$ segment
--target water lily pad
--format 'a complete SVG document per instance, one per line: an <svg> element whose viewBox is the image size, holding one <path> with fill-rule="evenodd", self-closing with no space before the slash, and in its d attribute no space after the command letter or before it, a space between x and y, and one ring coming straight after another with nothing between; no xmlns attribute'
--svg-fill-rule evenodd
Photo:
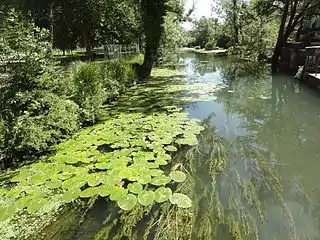
<svg viewBox="0 0 320 240"><path fill-rule="evenodd" d="M103 163L99 163L95 164L95 168L99 170L107 170L109 166L107 162L101 162Z"/></svg>
<svg viewBox="0 0 320 240"><path fill-rule="evenodd" d="M137 180L140 184L146 184L150 183L150 182L152 179L150 175L144 174L146 175L140 175Z"/></svg>
<svg viewBox="0 0 320 240"><path fill-rule="evenodd" d="M76 185L77 181L77 179L75 178L71 178L67 180L62 183L62 189L67 190L67 189L71 189L75 188L74 186Z"/></svg>
<svg viewBox="0 0 320 240"><path fill-rule="evenodd" d="M111 193L110 196L110 200L113 201L117 201L123 198L125 198L128 193L128 189L125 189L120 187L116 187L114 188L113 188Z"/></svg>
<svg viewBox="0 0 320 240"><path fill-rule="evenodd" d="M181 182L180 183L185 181L186 180L186 176L183 172L179 171L174 171L170 173L170 175L171 179L177 182Z"/></svg>
<svg viewBox="0 0 320 240"><path fill-rule="evenodd" d="M138 197L138 201L141 205L146 206L152 205L155 199L155 193L152 191L143 191L139 193Z"/></svg>
<svg viewBox="0 0 320 240"><path fill-rule="evenodd" d="M5 196L7 191L4 189L0 188L0 197L4 196L4 194Z"/></svg>
<svg viewBox="0 0 320 240"><path fill-rule="evenodd" d="M70 189L66 192L64 193L62 197L62 201L68 203L75 201L76 199L80 197L81 191L80 189L76 188L72 189Z"/></svg>
<svg viewBox="0 0 320 240"><path fill-rule="evenodd" d="M155 191L155 201L158 203L162 203L166 201L170 198L172 194L172 190L170 188L166 188L163 187L159 188Z"/></svg>
<svg viewBox="0 0 320 240"><path fill-rule="evenodd" d="M51 180L45 183L47 184L45 186L49 189L56 189L61 187L62 183L62 181L55 179L56 180Z"/></svg>
<svg viewBox="0 0 320 240"><path fill-rule="evenodd" d="M44 198L40 198L38 199L34 199L29 202L28 201L27 211L29 214L33 214L38 212L39 211L48 204L48 200Z"/></svg>
<svg viewBox="0 0 320 240"><path fill-rule="evenodd" d="M23 191L24 193L24 189L23 189L19 187L15 188L14 188L7 192L6 197L8 199L15 199L20 197L18 196L20 196Z"/></svg>
<svg viewBox="0 0 320 240"><path fill-rule="evenodd" d="M164 149L169 152L176 152L178 149L174 146L171 145L164 148Z"/></svg>
<svg viewBox="0 0 320 240"><path fill-rule="evenodd" d="M15 202L15 205L17 209L22 209L26 208L31 200L32 200L31 197L27 196L23 197L19 199Z"/></svg>
<svg viewBox="0 0 320 240"><path fill-rule="evenodd" d="M157 177L163 175L163 171L159 169L151 169L149 172L150 176L155 177Z"/></svg>
<svg viewBox="0 0 320 240"><path fill-rule="evenodd" d="M28 181L29 184L32 185L43 185L48 179L49 181L49 176L41 175L33 175Z"/></svg>
<svg viewBox="0 0 320 240"><path fill-rule="evenodd" d="M118 206L122 209L126 211L130 211L131 210L135 207L137 203L137 199L136 196L132 195L133 194L128 194L127 196L117 201Z"/></svg>
<svg viewBox="0 0 320 240"><path fill-rule="evenodd" d="M168 161L171 160L171 156L167 154L158 154L157 159L162 160Z"/></svg>
<svg viewBox="0 0 320 240"><path fill-rule="evenodd" d="M20 174L14 177L10 180L10 182L15 183L22 182L20 181L25 181L27 178L29 174L30 176L30 173L26 173L28 174Z"/></svg>
<svg viewBox="0 0 320 240"><path fill-rule="evenodd" d="M141 184L137 183L130 183L128 186L129 191L133 193L138 194L143 191L143 188Z"/></svg>
<svg viewBox="0 0 320 240"><path fill-rule="evenodd" d="M157 186L163 186L167 184L171 181L171 178L163 175L161 176L160 176L153 178L150 182L152 185Z"/></svg>
<svg viewBox="0 0 320 240"><path fill-rule="evenodd" d="M95 187L90 187L92 188L88 188L81 192L80 197L83 198L90 198L94 196L99 194L99 188Z"/></svg>
<svg viewBox="0 0 320 240"><path fill-rule="evenodd" d="M73 173L69 172L65 172L59 175L59 179L63 180L67 180L73 177L75 175Z"/></svg>
<svg viewBox="0 0 320 240"><path fill-rule="evenodd" d="M170 202L175 205L176 205L181 208L190 208L192 206L192 202L190 198L187 196L183 194L179 193L174 193L170 198Z"/></svg>
<svg viewBox="0 0 320 240"><path fill-rule="evenodd" d="M13 216L17 210L15 206L16 205L8 205L6 206L0 206L0 222L6 221L7 220Z"/></svg>
<svg viewBox="0 0 320 240"><path fill-rule="evenodd" d="M101 182L102 184L102 180L99 176L91 174L89 175L87 175L86 178L87 181L89 186L92 187L98 186Z"/></svg>
<svg viewBox="0 0 320 240"><path fill-rule="evenodd" d="M98 187L98 194L102 197L106 197L110 195L113 191L113 187L114 189L115 187L109 184L104 184Z"/></svg>

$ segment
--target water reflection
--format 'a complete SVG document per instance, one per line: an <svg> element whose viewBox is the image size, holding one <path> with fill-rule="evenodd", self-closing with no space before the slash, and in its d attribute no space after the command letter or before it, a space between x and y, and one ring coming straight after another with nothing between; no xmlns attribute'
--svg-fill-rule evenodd
<svg viewBox="0 0 320 240"><path fill-rule="evenodd" d="M274 239L299 239L318 239L320 235L319 230L318 214L320 195L320 190L317 181L320 152L318 144L320 139L320 126L318 122L320 115L320 98L318 93L305 86L301 86L290 77L282 76L271 76L268 66L243 62L230 58L214 58L206 56L190 55L186 57L188 78L203 82L217 84L225 84L226 88L219 90L216 94L219 99L215 102L201 102L188 109L191 116L202 119L212 115L211 124L217 128L216 133L234 146L238 144L242 149L244 142L248 146L253 147L264 153L271 165L276 166L274 170L280 176L283 189L283 202L292 216L285 215L286 207L274 205L274 200L262 197L264 203L266 218L270 220L260 225L260 239L270 239L270 232L274 233ZM292 229L283 226L283 222L291 218L293 222L296 236L288 234ZM233 158L235 163L233 167L239 171L239 156L235 155ZM204 57L207 61L203 67L199 66ZM248 177L248 172L243 172L241 178Z"/></svg>

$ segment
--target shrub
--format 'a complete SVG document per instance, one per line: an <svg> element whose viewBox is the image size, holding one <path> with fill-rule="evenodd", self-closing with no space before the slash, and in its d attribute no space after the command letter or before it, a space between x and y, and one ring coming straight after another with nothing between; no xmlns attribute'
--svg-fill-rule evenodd
<svg viewBox="0 0 320 240"><path fill-rule="evenodd" d="M75 87L74 94L71 99L79 105L81 113L81 122L94 122L96 118L99 113L102 106L106 99L106 93L104 89L104 84L98 64L94 63L77 63L71 70L71 74L70 79Z"/></svg>
<svg viewBox="0 0 320 240"><path fill-rule="evenodd" d="M62 139L67 137L79 130L79 107L72 101L63 99L53 93L46 91L34 91L27 97L33 100L25 112L20 116L19 116L15 122L12 133L10 134L12 138L9 137L9 144L14 147L17 152L40 152L49 148L49 146L58 142Z"/></svg>
<svg viewBox="0 0 320 240"><path fill-rule="evenodd" d="M37 77L35 81L37 89L49 91L65 98L69 98L74 95L75 91L75 83L69 79L70 73L70 71L66 70L55 64L50 64L45 68L45 72L41 75Z"/></svg>

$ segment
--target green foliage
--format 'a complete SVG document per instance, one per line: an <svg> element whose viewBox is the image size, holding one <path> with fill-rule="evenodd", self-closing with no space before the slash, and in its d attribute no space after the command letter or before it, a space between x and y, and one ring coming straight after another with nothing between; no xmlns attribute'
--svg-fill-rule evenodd
<svg viewBox="0 0 320 240"><path fill-rule="evenodd" d="M227 49L232 46L232 38L230 36L224 35L219 35L217 38L217 46L224 49Z"/></svg>
<svg viewBox="0 0 320 240"><path fill-rule="evenodd" d="M46 150L53 144L57 143L61 138L65 138L75 133L79 128L79 114L78 116L79 108L73 101L63 99L53 93L46 91L34 91L25 96L30 102L30 103L22 115L17 118L12 134L14 137L12 140L17 151L24 151L24 150L40 152Z"/></svg>
<svg viewBox="0 0 320 240"><path fill-rule="evenodd" d="M164 32L161 39L161 43L160 51L162 56L166 58L168 58L170 54L171 55L177 51L177 49L183 46L185 42L185 36L183 27L182 27L178 17L176 13L170 13L166 15L164 27Z"/></svg>
<svg viewBox="0 0 320 240"><path fill-rule="evenodd" d="M88 121L94 121L99 113L99 111L106 99L106 95L104 89L103 80L100 74L100 70L98 65L94 63L78 63L71 71L71 80L73 83L75 88L74 91L74 95L71 99L78 104L81 110L81 119L83 122Z"/></svg>
<svg viewBox="0 0 320 240"><path fill-rule="evenodd" d="M13 10L8 13L1 30L1 35L2 39L0 43L0 60L7 64L7 70L10 75L9 82L17 88L30 89L34 86L34 79L41 73L42 73L49 59L47 52L49 45L47 41L48 33L46 30L38 28L34 24L30 23L19 13Z"/></svg>
<svg viewBox="0 0 320 240"><path fill-rule="evenodd" d="M214 42L208 42L207 44L206 42L205 49L206 50L216 50L217 48L216 47L216 43Z"/></svg>

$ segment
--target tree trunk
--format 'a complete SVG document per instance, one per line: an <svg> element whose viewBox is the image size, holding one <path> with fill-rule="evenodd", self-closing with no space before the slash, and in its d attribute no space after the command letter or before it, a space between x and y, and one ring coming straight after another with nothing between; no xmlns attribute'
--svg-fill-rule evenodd
<svg viewBox="0 0 320 240"><path fill-rule="evenodd" d="M238 17L237 4L237 0L233 0L233 19L234 35L234 44L237 45L239 44L239 34Z"/></svg>
<svg viewBox="0 0 320 240"><path fill-rule="evenodd" d="M141 7L144 29L146 37L145 56L144 62L141 66L137 68L137 74L140 79L144 79L148 78L151 74L152 69L155 61L157 57L160 44L161 37L164 29L163 25L164 23L164 18L166 14L165 4L165 0L141 0Z"/></svg>
<svg viewBox="0 0 320 240"><path fill-rule="evenodd" d="M284 11L282 16L281 23L278 34L277 42L274 51L272 59L272 68L273 72L276 72L278 70L279 62L283 45L284 45L286 40L284 34L285 36L285 27L288 15L289 9L289 0L286 0L284 8Z"/></svg>

